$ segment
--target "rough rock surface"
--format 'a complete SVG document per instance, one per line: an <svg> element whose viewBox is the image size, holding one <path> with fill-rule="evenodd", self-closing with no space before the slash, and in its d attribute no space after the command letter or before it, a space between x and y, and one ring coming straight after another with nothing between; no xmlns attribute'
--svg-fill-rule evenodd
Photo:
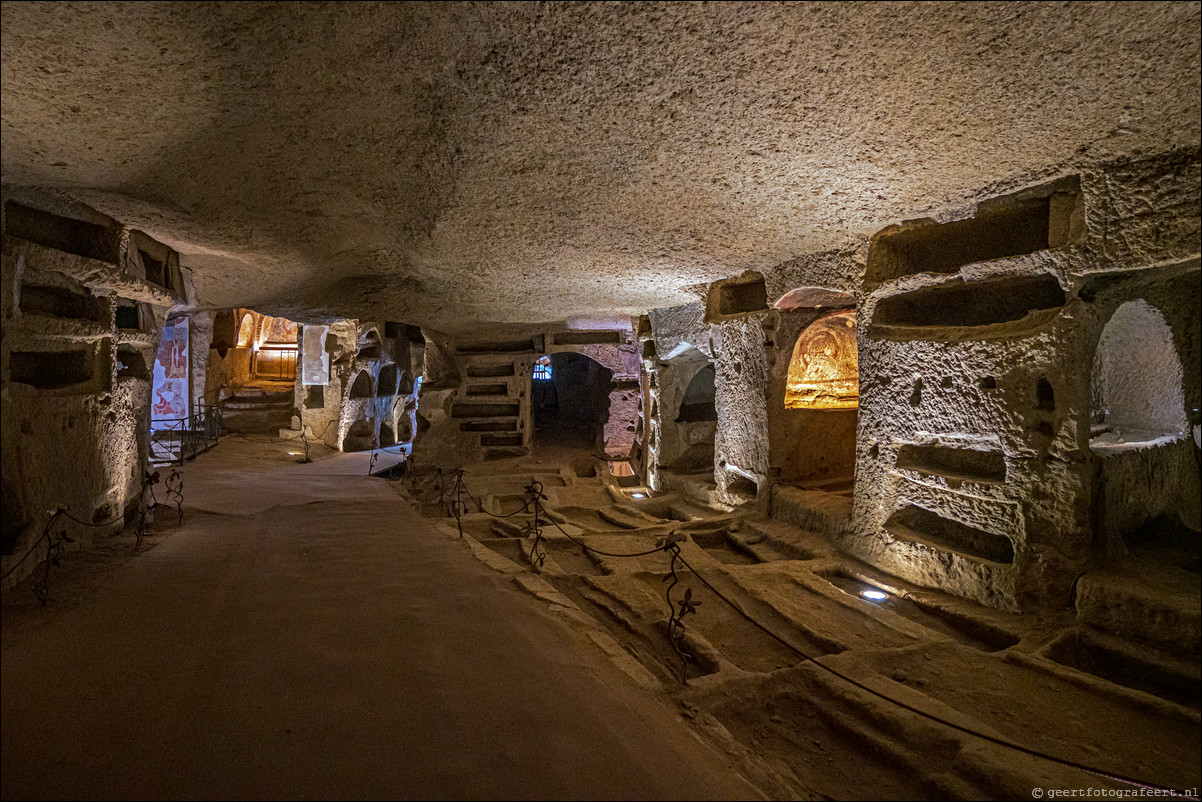
<svg viewBox="0 0 1202 802"><path fill-rule="evenodd" d="M945 220L965 214L974 200L1120 155L1199 143L1199 6L1195 3L1115 4L1000 3L940 4L340 4L4 3L2 40L3 179L6 185L55 186L178 249L205 305L244 306L292 317L395 319L454 328L469 320L549 321L592 312L638 313L693 301L696 287L748 268L766 272L806 254L850 248L887 224L926 213Z"/></svg>

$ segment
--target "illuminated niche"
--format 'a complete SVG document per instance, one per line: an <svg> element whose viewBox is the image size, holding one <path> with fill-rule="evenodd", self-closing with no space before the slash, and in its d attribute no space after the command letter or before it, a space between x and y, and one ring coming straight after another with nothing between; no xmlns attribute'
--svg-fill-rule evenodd
<svg viewBox="0 0 1202 802"><path fill-rule="evenodd" d="M787 377L784 406L789 409L854 409L858 407L858 367L855 311L834 314L819 319L802 332L795 346Z"/></svg>

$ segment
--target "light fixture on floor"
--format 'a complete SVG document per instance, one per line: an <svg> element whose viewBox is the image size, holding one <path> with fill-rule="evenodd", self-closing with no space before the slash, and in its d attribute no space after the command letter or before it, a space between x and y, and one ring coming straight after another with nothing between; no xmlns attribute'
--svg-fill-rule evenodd
<svg viewBox="0 0 1202 802"><path fill-rule="evenodd" d="M643 498L647 498L645 494L640 492L636 492L631 494L633 499L634 498L641 499Z"/></svg>
<svg viewBox="0 0 1202 802"><path fill-rule="evenodd" d="M872 601L880 601L888 598L888 594L882 591L873 589L862 590L860 595L865 598Z"/></svg>

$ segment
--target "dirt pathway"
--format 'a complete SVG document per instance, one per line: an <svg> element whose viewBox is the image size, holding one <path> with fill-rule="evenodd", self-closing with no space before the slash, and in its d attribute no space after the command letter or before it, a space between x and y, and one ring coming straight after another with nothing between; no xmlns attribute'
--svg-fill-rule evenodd
<svg viewBox="0 0 1202 802"><path fill-rule="evenodd" d="M250 444L223 446L186 468L187 519L174 534L109 574L76 605L6 643L2 658L3 798L746 798L758 795L663 702L640 689L527 595L436 532L389 488L340 456L298 466L281 451L270 459L252 458Z"/></svg>

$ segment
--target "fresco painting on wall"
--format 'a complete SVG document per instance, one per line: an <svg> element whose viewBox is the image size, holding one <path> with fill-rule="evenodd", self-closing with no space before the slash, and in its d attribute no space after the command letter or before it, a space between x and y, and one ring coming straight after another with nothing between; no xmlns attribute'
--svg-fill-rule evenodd
<svg viewBox="0 0 1202 802"><path fill-rule="evenodd" d="M303 329L302 382L306 385L325 385L329 383L329 354L326 349L325 341L329 326L319 325L310 325Z"/></svg>
<svg viewBox="0 0 1202 802"><path fill-rule="evenodd" d="M189 318L181 317L165 325L154 367L152 398L152 428L165 428L168 421L189 417ZM155 426L161 422L163 426Z"/></svg>

